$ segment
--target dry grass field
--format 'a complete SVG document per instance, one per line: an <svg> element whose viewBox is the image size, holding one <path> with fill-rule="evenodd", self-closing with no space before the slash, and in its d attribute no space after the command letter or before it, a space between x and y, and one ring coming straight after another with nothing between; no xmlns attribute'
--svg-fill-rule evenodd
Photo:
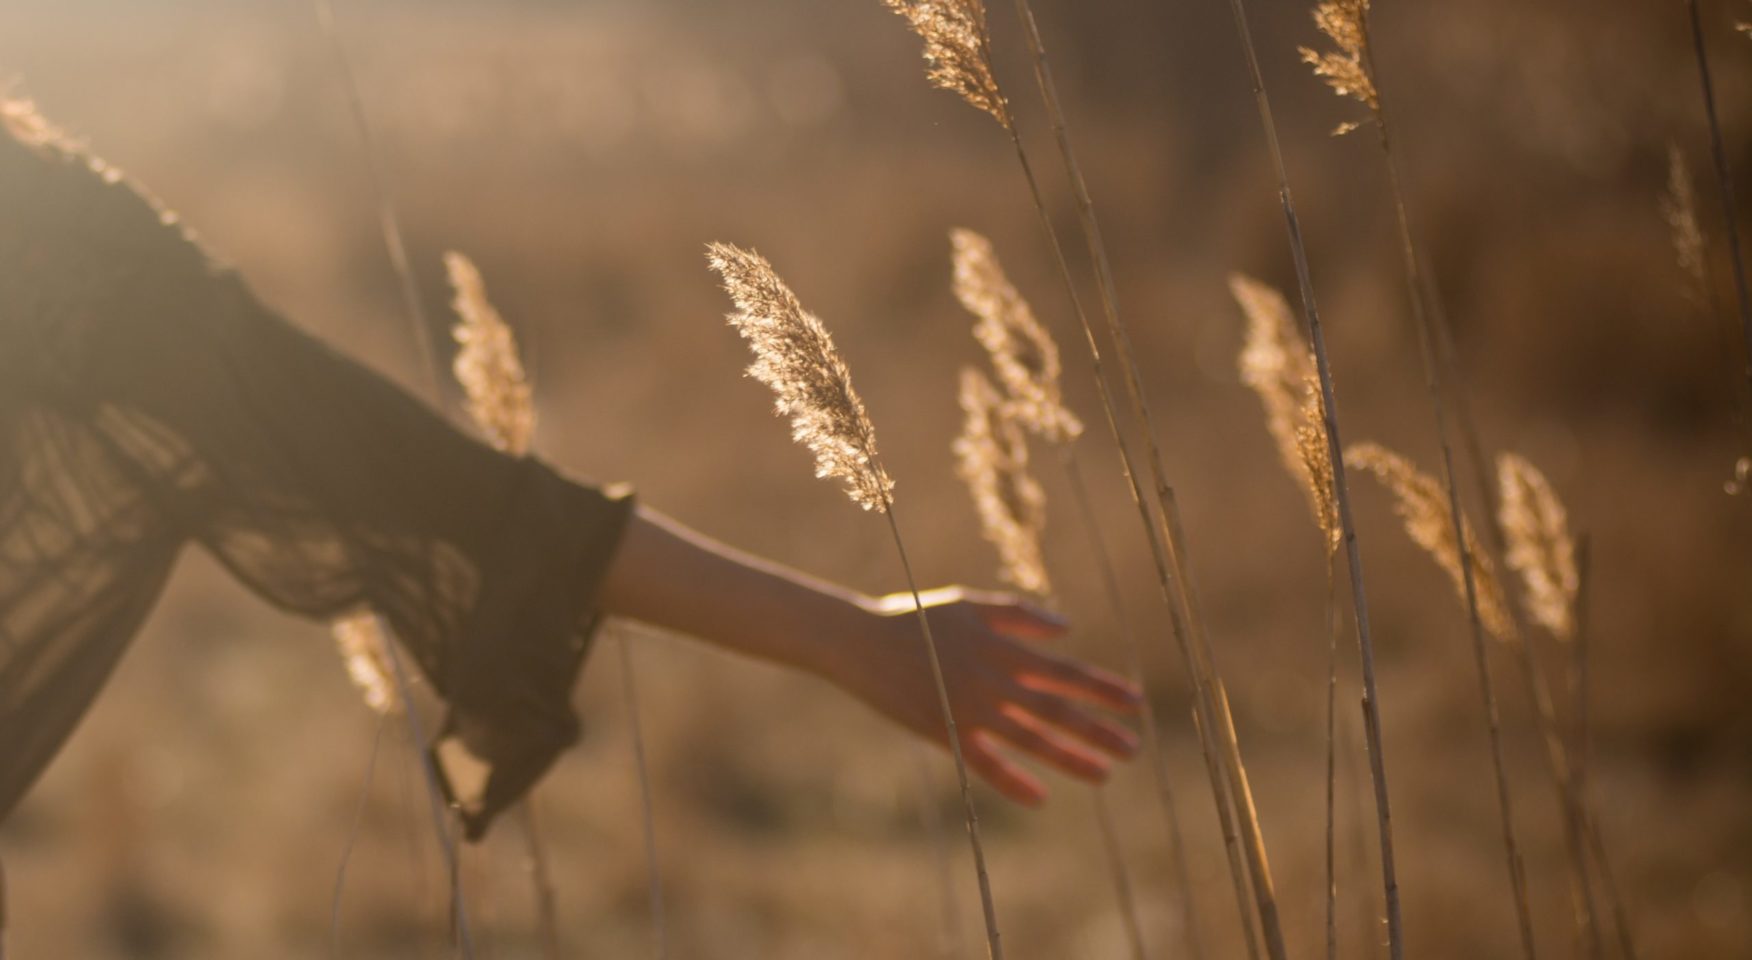
<svg viewBox="0 0 1752 960"><path fill-rule="evenodd" d="M599 0L590 3L370 0L341 5L341 22L428 301L446 301L441 252L466 250L524 343L542 419L536 448L572 473L635 483L644 499L718 538L873 592L903 587L886 528L815 479L755 383L702 250L713 239L759 247L831 328L878 423L921 580L994 586L994 561L952 465L957 369L982 357L949 287L949 229L982 231L1065 348L1069 401L1098 425L1094 384L1009 144L988 120L924 81L915 36L878 2ZM1689 156L1706 231L1722 232L1681 3L1377 3L1374 38L1398 110L1397 148L1486 440L1540 464L1591 541L1592 790L1644 959L1752 956L1752 495L1723 492L1744 441L1735 420L1736 347L1687 299L1661 207L1670 141ZM334 928L348 957L446 957L445 887L405 731L387 726L375 778L358 806L378 721L349 684L324 627L274 614L194 552L82 730L0 832L10 946L19 958L286 958L326 955ZM1194 570L1248 761L1293 956L1322 956L1325 580L1319 540L1235 367L1245 325L1225 282L1236 269L1293 290L1271 171L1225 4L1039 1L1188 529ZM420 376L341 81L308 2L8 0L0 4L0 79L151 189L296 322L411 387ZM637 655L674 958L932 957L938 902L906 741L832 689L631 625L611 624ZM1518 950L1466 619L1442 574L1404 537L1378 484L1353 484L1370 589L1409 954L1426 960L1512 957ZM1379 439L1431 468L1438 463L1379 153L1369 132L1327 136L1357 112L1308 74L1295 49L1320 40L1301 0L1256 0L1250 7L1319 286L1348 440ZM576 698L587 734L537 792L569 956L650 956L639 801L613 642L598 644ZM1055 802L1032 814L979 792L1008 953L1015 958L1116 958L1128 953L1085 790L1054 776ZM1147 554L1107 436L1093 425L1082 452L1143 633L1188 837L1193 905L1208 958L1244 956L1221 842ZM1497 684L1542 956L1576 956L1559 807L1512 656L1497 650ZM1378 957L1380 888L1356 703L1355 643L1346 641L1337 821L1343 956ZM509 821L463 859L481 957L541 956L520 840ZM1154 957L1182 957L1177 888L1145 764L1118 772L1113 791ZM1123 659L1059 477L1046 471L1052 553L1076 653L1117 666ZM1752 43L1712 1L1710 47L1746 233L1752 182ZM998 56L1059 222L1075 225L1008 4L991 4ZM972 871L956 864L964 931L978 952ZM945 758L932 800L953 825L960 805ZM357 807L363 812L343 891L334 882Z"/></svg>

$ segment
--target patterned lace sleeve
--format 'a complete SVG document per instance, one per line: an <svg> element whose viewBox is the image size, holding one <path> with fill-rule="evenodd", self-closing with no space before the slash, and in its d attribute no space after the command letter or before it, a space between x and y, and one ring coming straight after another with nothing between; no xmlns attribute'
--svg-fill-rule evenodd
<svg viewBox="0 0 1752 960"><path fill-rule="evenodd" d="M568 699L594 626L594 598L631 506L627 492L573 483L537 460L505 456L467 438L403 392L282 321L137 190L13 105L6 105L0 147L0 303L0 816L9 811L81 717L158 594L182 544L198 543L258 595L286 610L325 620L369 609L383 617L451 711L440 739L463 747L486 772L475 790L454 788L471 837L528 788L579 732Z"/></svg>

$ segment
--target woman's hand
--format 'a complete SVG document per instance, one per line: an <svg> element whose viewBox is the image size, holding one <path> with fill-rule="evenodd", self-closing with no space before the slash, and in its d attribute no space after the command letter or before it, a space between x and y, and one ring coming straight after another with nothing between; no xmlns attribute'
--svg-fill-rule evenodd
<svg viewBox="0 0 1752 960"><path fill-rule="evenodd" d="M1048 794L1042 783L1007 754L1013 749L1085 781L1103 782L1114 758L1129 758L1137 750L1136 734L1097 711L1133 715L1141 702L1139 690L1120 677L1023 641L1051 641L1067 629L1061 619L1011 596L945 588L923 594L967 765L1012 801L1037 806ZM910 592L871 601L865 629L831 646L834 652L819 668L822 674L887 717L937 744L947 746L947 732L924 640Z"/></svg>

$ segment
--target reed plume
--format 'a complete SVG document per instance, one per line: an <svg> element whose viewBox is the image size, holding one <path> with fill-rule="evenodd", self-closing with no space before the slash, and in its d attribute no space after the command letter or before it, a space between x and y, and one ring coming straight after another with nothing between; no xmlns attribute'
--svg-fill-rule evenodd
<svg viewBox="0 0 1752 960"><path fill-rule="evenodd" d="M1061 389L1062 365L1058 346L1006 276L988 239L968 229L951 231L954 293L965 309L978 318L973 333L986 350L999 380L1009 397L1009 412L1021 425L1053 444L1065 443L1082 435L1082 421L1065 406Z"/></svg>
<svg viewBox="0 0 1752 960"><path fill-rule="evenodd" d="M1344 452L1347 464L1372 473L1396 497L1395 510L1411 539L1427 552L1449 577L1461 599L1465 604L1460 538L1456 535L1448 507L1448 497L1441 482L1422 471L1404 457L1373 442L1354 444ZM1484 554L1473 526L1462 517L1463 536L1475 576L1478 614L1488 632L1499 640L1510 641L1515 635L1505 595L1488 556Z"/></svg>
<svg viewBox="0 0 1752 960"><path fill-rule="evenodd" d="M466 409L471 419L495 448L519 457L529 452L536 420L532 395L513 333L486 296L484 282L478 269L465 254L447 251L443 259L453 291L453 306L459 319L451 331L459 347L453 362L453 374L466 395Z"/></svg>
<svg viewBox="0 0 1752 960"><path fill-rule="evenodd" d="M452 362L452 373L464 392L466 412L494 448L520 458L530 452L537 418L533 397L514 333L488 298L482 275L470 258L452 250L442 257L453 293L452 305L458 319L450 331L459 348ZM538 923L547 955L553 960L563 955L559 935L557 901L531 795L517 804L516 813L526 839L527 867L535 890ZM623 638L619 641L623 668L623 693L627 697L635 759L639 775L643 825L647 843L647 867L653 891L651 901L657 956L664 957L665 932L654 842L654 816L645 770L644 749L629 651Z"/></svg>
<svg viewBox="0 0 1752 960"><path fill-rule="evenodd" d="M350 679L359 690L364 701L374 711L385 716L400 713L404 705L396 687L387 647L392 641L379 618L370 612L346 616L332 622L330 626Z"/></svg>
<svg viewBox="0 0 1752 960"><path fill-rule="evenodd" d="M1521 576L1524 606L1530 619L1546 628L1558 640L1567 642L1575 639L1577 597L1580 584L1575 543L1570 534L1565 508L1544 475L1526 459L1511 453L1501 453L1497 459L1501 502L1499 522L1508 542L1506 564Z"/></svg>
<svg viewBox="0 0 1752 960"><path fill-rule="evenodd" d="M1224 771L1239 784L1247 779L1238 744L1228 733L1233 724L1220 723L1214 712L1225 707L1214 697L1209 655L1190 645L1205 642L1190 629L1195 604L1184 588L1186 547L1172 535L1166 513L1172 509L1173 490L1167 479L1142 389L1135 352L1119 318L1115 282L1088 188L1070 140L1068 128L1031 6L1024 0L1015 2L1044 104L1075 197L1080 228L1093 262L1107 330L1120 353L1131 413L1141 424L1149 451L1152 489L1147 489L1126 440L1093 327L1076 291L1076 283L1029 157L992 72L982 5L968 0L921 0L911 3L884 0L924 31L933 82L960 93L972 104L994 117L1009 136L1034 206L1085 338L1103 408L1139 515L1149 541L1163 599L1169 610L1174 635L1193 687L1198 710L1211 718L1199 726L1202 751L1223 750L1223 765L1207 764L1209 771ZM1228 838L1233 818L1241 818L1253 867L1255 898L1273 960L1282 960L1285 952L1265 850L1252 809L1228 808L1222 782L1211 783L1218 816ZM1248 932L1251 955L1257 955L1245 892L1247 870L1232 843L1228 849L1231 874L1240 892L1243 926ZM934 30L955 41L945 61L962 66L944 72L932 58Z"/></svg>
<svg viewBox="0 0 1752 960"><path fill-rule="evenodd" d="M1236 273L1230 277L1230 288L1248 321L1247 335L1238 362L1242 382L1255 392L1265 409L1267 429L1275 442L1285 468L1302 488L1329 552L1336 551L1341 543L1331 459L1324 427L1324 407L1312 354L1297 330L1289 304L1278 291L1251 278Z"/></svg>
<svg viewBox="0 0 1752 960"><path fill-rule="evenodd" d="M1734 286L1743 342L1744 360L1744 378L1748 387L1752 389L1752 281L1748 280L1739 228L1738 208L1733 175L1716 104L1713 78L1709 64L1701 12L1697 0L1686 0L1695 60L1698 72L1701 98L1710 139L1711 155L1716 176L1731 276Z"/></svg>
<svg viewBox="0 0 1752 960"><path fill-rule="evenodd" d="M1273 437L1286 470L1302 489L1323 540L1327 588L1328 666L1326 745L1325 812L1326 869L1325 896L1328 960L1336 960L1337 950L1335 815L1338 616L1336 606L1336 557L1344 538L1326 421L1324 400L1315 357L1297 330L1288 302L1275 289L1241 274L1230 275L1230 288L1249 324L1238 362L1242 382L1257 394L1265 410L1267 431Z"/></svg>
<svg viewBox="0 0 1752 960"><path fill-rule="evenodd" d="M1337 484L1331 457L1331 446L1325 426L1325 406L1318 382L1311 377L1304 385L1304 398L1300 420L1295 431L1296 444L1310 506L1317 526L1322 533L1328 555L1336 554L1342 543L1343 533L1337 497Z"/></svg>
<svg viewBox="0 0 1752 960"><path fill-rule="evenodd" d="M1062 368L1058 346L1006 276L989 240L972 231L960 229L951 232L954 290L962 305L978 319L974 331L1006 391L1005 410L1057 448L1066 479L1125 647L1130 679L1142 689L1146 686L1141 647L1126 610L1118 574L1100 530L1072 443L1082 434L1082 422L1063 404L1061 382ZM1204 954L1191 901L1192 878L1185 854L1183 835L1154 708L1146 696L1141 708L1144 736L1168 830L1177 880L1181 888L1180 913L1189 952L1197 960ZM1147 956L1130 884L1105 798L1096 787L1096 808L1135 956Z"/></svg>
<svg viewBox="0 0 1752 960"><path fill-rule="evenodd" d="M1710 311L1710 286L1707 275L1706 240L1697 214L1695 188L1687 168L1684 155L1677 144L1669 144L1669 170L1667 191L1660 199L1661 212L1669 227L1672 245L1679 265L1686 278L1685 294L1695 307L1704 311Z"/></svg>
<svg viewBox="0 0 1752 960"><path fill-rule="evenodd" d="M766 259L754 252L723 243L708 244L708 261L736 308L727 318L756 356L747 373L773 390L779 415L790 417L793 438L814 452L817 478L838 478L855 504L885 516L912 598L945 725L945 733L957 773L977 878L991 960L1003 960L1002 942L969 777L937 646L895 517L892 482L878 460L874 428L850 381L850 372L820 320L806 311Z"/></svg>
<svg viewBox="0 0 1752 960"><path fill-rule="evenodd" d="M773 390L777 413L790 419L793 439L808 448L815 457L815 476L839 479L850 498L865 510L887 511L895 485L875 458L874 429L862 402L852 386L849 371L820 320L806 311L766 260L757 253L717 242L708 246L708 260L737 309L727 319L750 346L756 358L746 372Z"/></svg>
<svg viewBox="0 0 1752 960"><path fill-rule="evenodd" d="M991 66L990 37L983 0L883 0L884 4L904 18L924 42L924 57L929 66L927 76L935 86L959 94L968 104L990 115L1008 130L1013 126L1007 102L1000 89Z"/></svg>
<svg viewBox="0 0 1752 960"><path fill-rule="evenodd" d="M1340 96L1354 99L1368 107L1372 116L1377 116L1381 108L1379 95L1367 62L1370 55L1368 25L1370 0L1327 0L1316 7L1314 17L1317 26L1330 39L1337 50L1322 52L1306 47L1298 48L1302 58ZM1342 135L1359 128L1361 124L1353 121L1341 124L1334 129L1333 135Z"/></svg>
<svg viewBox="0 0 1752 960"><path fill-rule="evenodd" d="M1000 391L979 370L963 368L960 379L959 400L964 416L963 430L953 445L958 475L972 494L985 538L996 548L1001 560L1000 578L1027 592L1044 596L1052 592L1043 557L1041 540L1046 520L1046 494L1029 470L1027 444Z"/></svg>

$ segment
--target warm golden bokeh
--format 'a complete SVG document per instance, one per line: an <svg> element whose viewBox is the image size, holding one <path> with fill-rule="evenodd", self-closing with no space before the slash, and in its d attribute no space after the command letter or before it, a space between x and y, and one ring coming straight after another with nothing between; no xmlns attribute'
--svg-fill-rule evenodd
<svg viewBox="0 0 1752 960"><path fill-rule="evenodd" d="M954 470L958 369L986 359L954 294L945 235L960 226L989 237L1019 293L1063 349L1065 401L1091 428L1076 442L1145 639L1187 832L1199 929L1211 958L1240 953L1235 902L1154 574L1097 402L1083 341L1004 131L925 79L917 36L879 0L713 4L642 0L576 3L368 0L339 5L340 21L440 346L449 292L441 253L466 249L522 347L540 420L533 447L573 473L635 483L644 499L721 539L874 592L903 587L887 529L816 480L756 382L701 249L715 239L762 250L832 330L902 486L901 528L923 581L993 585L994 557ZM1538 464L1590 548L1580 633L1591 677L1589 783L1645 958L1738 957L1752 947L1752 494L1723 492L1745 450L1739 333L1683 4L1375 2L1369 40L1394 116L1394 146L1487 444ZM20 957L302 958L326 953L337 865L359 816L338 919L345 956L443 956L445 889L406 733L388 720L371 790L360 790L380 721L351 686L323 626L277 615L195 552L81 731L0 833L11 950ZM1191 541L1191 562L1246 754L1292 956L1322 951L1326 548L1235 365L1247 327L1226 286L1236 270L1294 291L1275 189L1227 5L1036 2ZM909 743L834 690L631 626L611 624L576 697L588 731L538 792L566 941L578 956L647 956L646 871L614 633L637 649L672 946L675 957L928 957L937 930L933 854L920 823ZM0 6L0 83L149 188L296 322L418 391L426 381L380 238L370 176L332 57L309 4L12 0ZM1353 484L1372 607L1408 945L1418 958L1513 957L1517 943L1465 613L1370 480ZM1249 7L1314 265L1346 442L1374 439L1424 465L1438 464L1379 149L1372 136L1328 137L1360 111L1309 73L1296 48L1326 46L1304 1L1256 0ZM1119 958L1127 951L1086 793L1059 779L1055 803L1032 814L979 794L1009 956ZM1510 777L1543 955L1572 955L1561 816L1513 657L1495 651ZM1340 680L1339 906L1346 956L1361 956L1379 883L1351 643ZM1147 937L1162 957L1179 955L1177 887L1147 765L1134 762L1108 792L1125 834ZM478 937L501 957L540 956L520 837L509 820L463 861ZM1124 658L1061 478L1046 470L1047 556L1078 654L1115 666ZM1076 222L1009 4L991 4L992 67L1066 237ZM1741 3L1705 3L1717 93L1743 207L1752 187L1752 45L1732 29ZM1677 143L1706 260L1674 252L1668 143ZM953 827L960 805L944 758L933 801ZM956 863L970 945L979 931L970 869ZM446 411L461 421L465 397L447 383Z"/></svg>

